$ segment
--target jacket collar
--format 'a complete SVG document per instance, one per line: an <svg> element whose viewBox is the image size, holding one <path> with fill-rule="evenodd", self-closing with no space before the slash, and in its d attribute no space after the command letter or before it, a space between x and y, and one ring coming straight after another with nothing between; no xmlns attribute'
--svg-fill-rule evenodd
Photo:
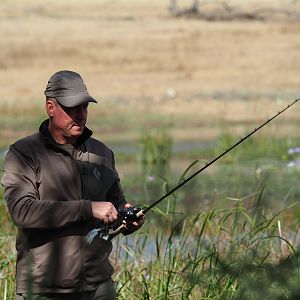
<svg viewBox="0 0 300 300"><path fill-rule="evenodd" d="M62 148L60 146L54 139L48 130L49 120L48 118L47 120L43 121L39 128L39 131L42 138L46 144L50 144L58 148ZM92 136L92 131L85 127L81 136L77 139L75 147L76 148L80 147L84 142Z"/></svg>

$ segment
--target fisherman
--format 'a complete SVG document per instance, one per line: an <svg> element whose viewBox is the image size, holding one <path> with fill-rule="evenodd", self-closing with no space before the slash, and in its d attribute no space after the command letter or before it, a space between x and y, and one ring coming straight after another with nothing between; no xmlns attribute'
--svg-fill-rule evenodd
<svg viewBox="0 0 300 300"><path fill-rule="evenodd" d="M113 152L101 142L91 137L92 133L86 126L89 103L98 103L89 93L82 78L78 73L66 70L55 73L49 80L45 90L46 100L46 110L49 118L40 125L39 132L19 140L10 146L4 162L4 174L1 182L4 188L4 194L11 217L18 228L18 234L16 244L17 253L16 274L16 285L17 299L45 299L107 300L116 298L115 284L112 279L114 270L109 261L112 245L111 241L100 237L106 234L111 224L117 223L116 227L123 223L117 210L132 207L126 201L120 184L120 180L116 170ZM125 234L129 234L139 229L143 223L143 216L137 220L124 222Z"/></svg>

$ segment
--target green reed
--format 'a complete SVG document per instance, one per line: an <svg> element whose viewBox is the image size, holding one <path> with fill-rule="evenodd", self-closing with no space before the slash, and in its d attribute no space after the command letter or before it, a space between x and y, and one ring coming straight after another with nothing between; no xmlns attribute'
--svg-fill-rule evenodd
<svg viewBox="0 0 300 300"><path fill-rule="evenodd" d="M295 213L299 208L299 204L293 204L280 210L274 208L270 210L263 205L266 189L262 187L259 193L253 193L250 207L248 202L241 198L227 198L227 208L208 208L197 213L193 210L188 214L180 216L178 209L178 199L176 194L168 198L163 210L156 208L148 214L146 224L141 231L132 236L126 237L116 237L115 242L115 249L112 256L116 269L115 279L118 283L118 299L258 299L264 295L268 299L275 297L282 299L291 299L297 296L300 291L296 284L299 280L300 274L298 245L300 222ZM178 181L183 179L196 162L185 171ZM165 181L165 190L169 190L169 183Z"/></svg>
<svg viewBox="0 0 300 300"><path fill-rule="evenodd" d="M248 211L243 207L241 202L235 207L224 209L214 209L187 216L178 222L172 225L171 216L167 214L160 219L162 229L158 229L150 220L143 230L132 237L118 237L115 242L116 247L113 258L117 267L116 278L118 285L119 299L257 299L262 295L268 296L289 297L295 296L300 291L296 284L300 278L299 257L296 247L295 238L299 228L299 222L288 222L289 208L285 210L270 215L255 209ZM286 225L279 230L279 221ZM126 253L122 257L119 253ZM280 276L276 277L279 272Z"/></svg>
<svg viewBox="0 0 300 300"><path fill-rule="evenodd" d="M139 156L139 160L140 160L143 172L147 176L163 176L168 169L171 156L172 146L173 142L171 136L166 130L160 130L155 132L144 132L141 136L139 142L139 149L140 147Z"/></svg>
<svg viewBox="0 0 300 300"><path fill-rule="evenodd" d="M292 157L288 153L288 149L299 145L299 138L292 138L288 137L284 138L280 138L273 135L268 135L264 133L258 132L253 136L244 141L241 145L228 153L222 160L225 164L231 164L236 163L240 161L245 161L261 159L276 159L284 161ZM239 139L236 135L232 135L227 131L222 131L218 138L215 146L213 152L217 155L221 153L236 143Z"/></svg>
<svg viewBox="0 0 300 300"><path fill-rule="evenodd" d="M15 299L15 259L16 255L15 246L15 237L16 231L7 210L5 200L4 202L3 197L0 197L0 298L5 299Z"/></svg>

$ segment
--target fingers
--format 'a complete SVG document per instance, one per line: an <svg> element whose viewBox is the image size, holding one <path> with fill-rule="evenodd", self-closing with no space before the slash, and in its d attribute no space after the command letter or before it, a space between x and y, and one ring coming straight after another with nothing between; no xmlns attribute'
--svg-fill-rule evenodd
<svg viewBox="0 0 300 300"><path fill-rule="evenodd" d="M118 214L115 208L113 207L114 209L113 210L109 210L106 215L105 219L103 220L105 224L106 223L111 223L118 219Z"/></svg>
<svg viewBox="0 0 300 300"><path fill-rule="evenodd" d="M94 217L100 220L105 224L111 223L117 220L118 218L118 213L114 206L111 202L96 202L92 201L91 203L92 205L92 212Z"/></svg>
<svg viewBox="0 0 300 300"><path fill-rule="evenodd" d="M137 230L142 227L142 226L144 223L144 217L140 218L138 221L134 221L132 222L128 220L125 221L124 219L123 223L128 230L128 231L132 233L133 232Z"/></svg>
<svg viewBox="0 0 300 300"><path fill-rule="evenodd" d="M100 202L93 201L91 202L92 206L92 211L94 218L96 218L100 220L105 224L113 223L114 222L119 219L119 213L111 202L99 201ZM130 231L135 231L138 229L143 225L144 221L144 217L143 215L136 221L137 220L133 221L126 220L124 224L126 227L130 229ZM132 207L132 205L128 203L124 207L127 208Z"/></svg>

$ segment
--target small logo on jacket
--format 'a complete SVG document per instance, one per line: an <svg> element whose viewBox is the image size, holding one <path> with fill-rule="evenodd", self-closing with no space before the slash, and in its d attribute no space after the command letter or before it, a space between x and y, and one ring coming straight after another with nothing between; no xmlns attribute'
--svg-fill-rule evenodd
<svg viewBox="0 0 300 300"><path fill-rule="evenodd" d="M101 174L97 168L95 167L93 171L93 175L98 179L96 180L100 180Z"/></svg>

